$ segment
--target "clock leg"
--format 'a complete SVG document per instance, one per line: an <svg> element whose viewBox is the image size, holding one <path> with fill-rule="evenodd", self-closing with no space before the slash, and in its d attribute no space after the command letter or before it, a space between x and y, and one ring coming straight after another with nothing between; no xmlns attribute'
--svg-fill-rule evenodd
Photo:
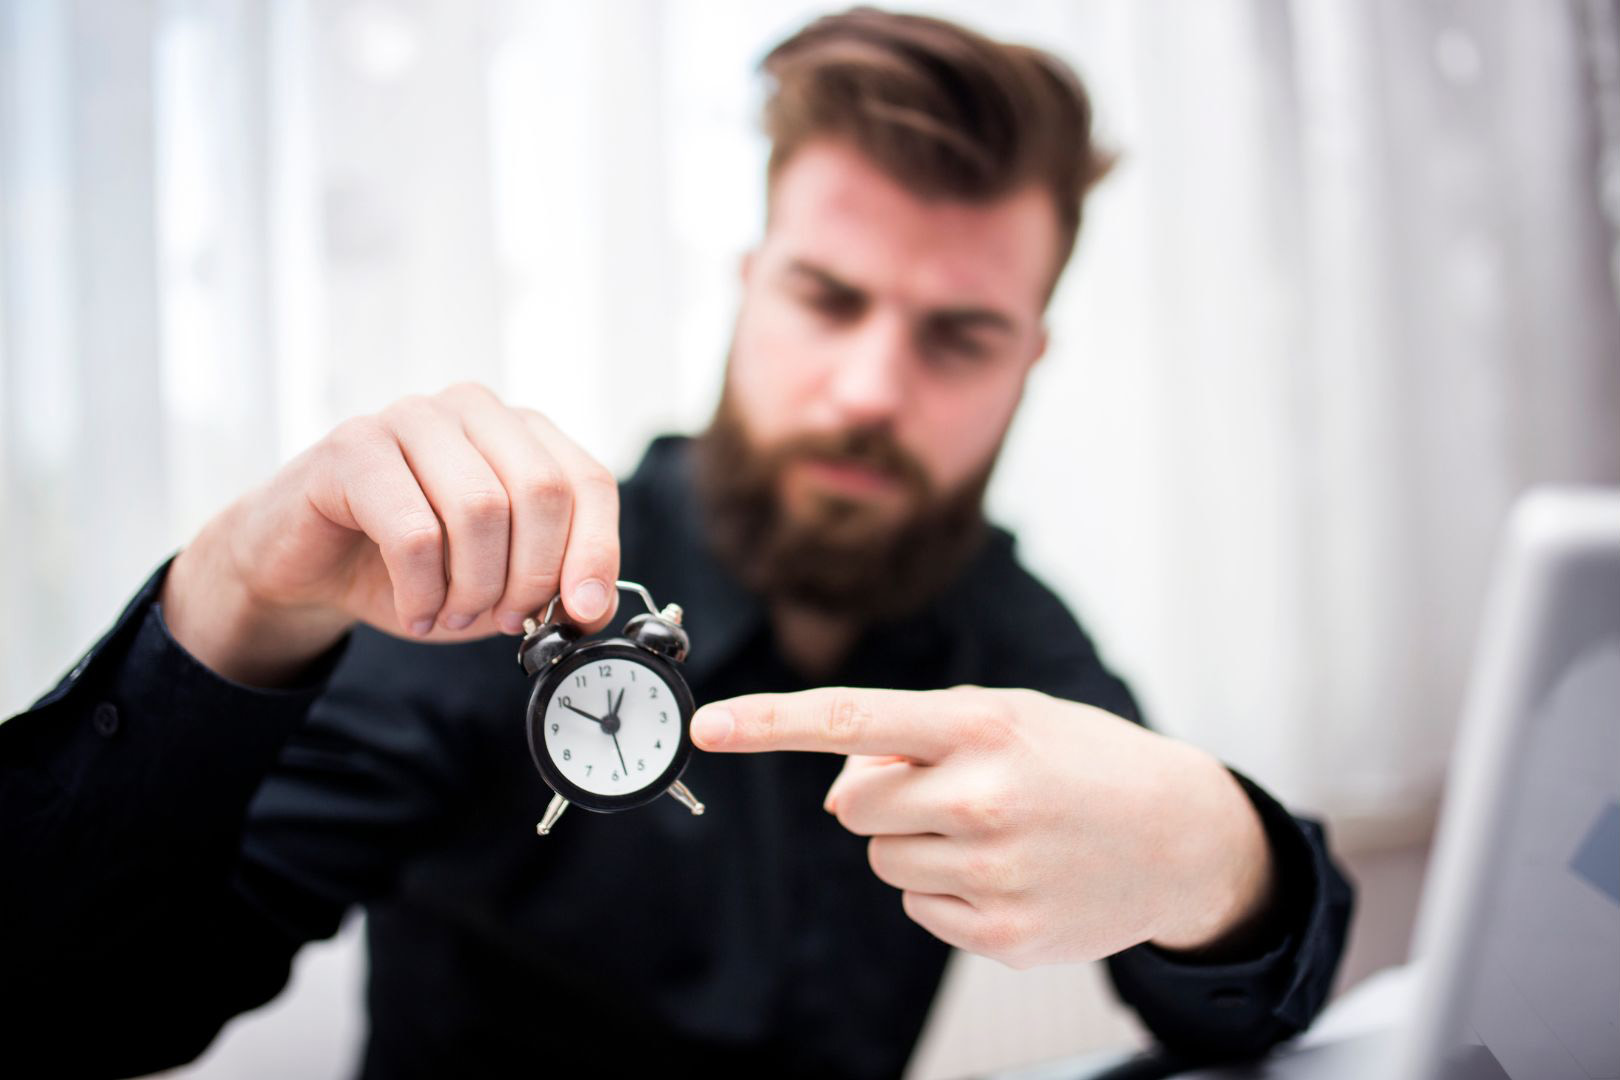
<svg viewBox="0 0 1620 1080"><path fill-rule="evenodd" d="M538 835L543 836L548 835L569 805L569 801L560 795L554 795L547 808L541 821L537 824L536 829Z"/></svg>
<svg viewBox="0 0 1620 1080"><path fill-rule="evenodd" d="M667 791L669 795L688 808L694 816L704 814L705 807L681 781L677 780L671 784Z"/></svg>

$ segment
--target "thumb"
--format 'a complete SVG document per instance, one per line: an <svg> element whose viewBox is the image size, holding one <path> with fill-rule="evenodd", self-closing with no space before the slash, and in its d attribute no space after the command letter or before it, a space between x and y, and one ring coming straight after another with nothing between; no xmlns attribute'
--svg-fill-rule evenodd
<svg viewBox="0 0 1620 1080"><path fill-rule="evenodd" d="M823 803L823 809L829 813L835 813L838 793L846 786L846 777L851 777L869 769L910 760L900 755L848 755L842 769L829 788Z"/></svg>

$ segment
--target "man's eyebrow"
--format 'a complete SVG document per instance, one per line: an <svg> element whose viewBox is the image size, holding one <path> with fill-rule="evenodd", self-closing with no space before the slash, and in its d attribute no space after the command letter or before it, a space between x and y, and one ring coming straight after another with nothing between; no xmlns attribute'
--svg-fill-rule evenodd
<svg viewBox="0 0 1620 1080"><path fill-rule="evenodd" d="M844 281L826 269L800 259L790 261L787 272L791 275L807 278L830 291L854 294L863 294L863 289Z"/></svg>
<svg viewBox="0 0 1620 1080"><path fill-rule="evenodd" d="M925 314L928 321L958 330L982 329L993 332L1015 334L1017 327L1015 320L999 310L981 307L966 306L932 309ZM806 278L829 291L857 296L865 295L864 289L845 281L827 269L801 259L794 259L787 266L788 275Z"/></svg>

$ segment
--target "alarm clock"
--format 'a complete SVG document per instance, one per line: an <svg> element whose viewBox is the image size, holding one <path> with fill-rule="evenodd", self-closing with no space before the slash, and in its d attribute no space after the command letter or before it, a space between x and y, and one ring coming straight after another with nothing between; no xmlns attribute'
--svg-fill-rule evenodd
<svg viewBox="0 0 1620 1080"><path fill-rule="evenodd" d="M679 668L690 650L681 607L672 603L659 610L645 586L618 580L617 588L639 594L649 610L628 619L619 636L583 642L578 627L553 618L559 597L552 598L541 617L526 619L517 661L534 680L526 712L527 740L535 766L554 795L535 831L547 836L570 803L604 814L628 810L668 794L698 816L705 807L680 780L691 755L690 721L694 710L693 698Z"/></svg>

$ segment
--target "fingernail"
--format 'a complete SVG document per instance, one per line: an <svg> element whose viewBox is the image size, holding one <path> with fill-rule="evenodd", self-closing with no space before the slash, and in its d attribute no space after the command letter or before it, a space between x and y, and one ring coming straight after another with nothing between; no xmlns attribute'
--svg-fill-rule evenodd
<svg viewBox="0 0 1620 1080"><path fill-rule="evenodd" d="M409 628L411 633L417 636L424 636L432 631L434 620L431 618L424 618L414 621Z"/></svg>
<svg viewBox="0 0 1620 1080"><path fill-rule="evenodd" d="M824 801L823 806L824 811L830 814L836 814L834 799L830 794Z"/></svg>
<svg viewBox="0 0 1620 1080"><path fill-rule="evenodd" d="M497 617L497 624L505 634L518 634L523 632L524 626L524 617L521 613L507 611L500 613Z"/></svg>
<svg viewBox="0 0 1620 1080"><path fill-rule="evenodd" d="M734 718L728 710L717 708L699 710L692 723L691 731L694 740L705 747L714 746L724 742L734 731Z"/></svg>
<svg viewBox="0 0 1620 1080"><path fill-rule="evenodd" d="M447 617L445 624L448 630L457 631L467 628L473 622L476 616L472 614L457 614Z"/></svg>
<svg viewBox="0 0 1620 1080"><path fill-rule="evenodd" d="M569 606L576 617L588 621L598 618L606 611L608 599L606 588L599 580L591 579L584 582L575 589Z"/></svg>

